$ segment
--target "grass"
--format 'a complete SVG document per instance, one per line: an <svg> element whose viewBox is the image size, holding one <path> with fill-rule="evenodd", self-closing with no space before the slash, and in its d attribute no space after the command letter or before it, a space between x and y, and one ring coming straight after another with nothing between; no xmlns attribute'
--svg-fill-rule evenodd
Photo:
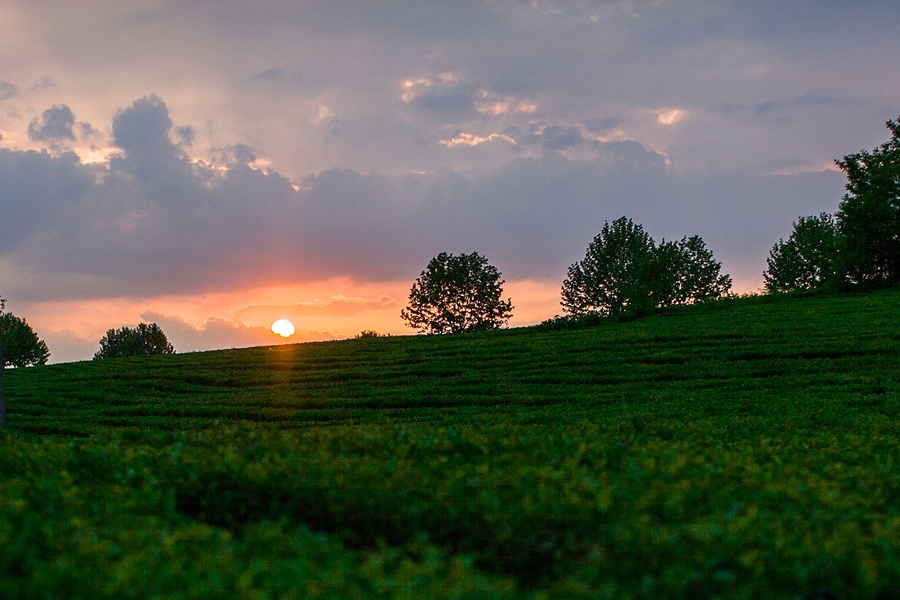
<svg viewBox="0 0 900 600"><path fill-rule="evenodd" d="M445 337L391 337L48 366L7 372L8 426L0 435L0 597L231 597L676 598L886 598L900 595L900 423L900 290L859 296L756 297L675 310L650 318L580 330L540 332L530 328Z"/></svg>

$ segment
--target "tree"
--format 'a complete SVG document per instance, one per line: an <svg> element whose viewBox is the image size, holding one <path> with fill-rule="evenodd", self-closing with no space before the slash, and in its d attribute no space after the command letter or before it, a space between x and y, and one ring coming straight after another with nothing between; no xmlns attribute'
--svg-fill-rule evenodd
<svg viewBox="0 0 900 600"><path fill-rule="evenodd" d="M513 307L510 301L501 299L503 281L497 269L478 253L456 255L442 253L431 260L412 286L409 296L409 305L401 311L401 316L409 326L431 334L457 333L497 329L508 321Z"/></svg>
<svg viewBox="0 0 900 600"><path fill-rule="evenodd" d="M727 294L732 286L730 276L720 274L721 264L715 260L699 236L685 237L679 241L662 242L658 247L642 226L623 216L611 224L607 222L591 243L583 260L570 266L562 287L562 305L567 313L574 317L596 314L607 316L628 314L638 316L646 314L660 307L698 302L718 298Z"/></svg>
<svg viewBox="0 0 900 600"><path fill-rule="evenodd" d="M652 282L657 266L654 262L655 243L640 225L623 216L610 224L606 222L600 232L591 243L583 260L570 266L567 277L562 286L562 305L565 311L574 317L592 313L614 315L630 312L642 314L654 307Z"/></svg>
<svg viewBox="0 0 900 600"><path fill-rule="evenodd" d="M119 329L109 329L106 334L100 341L100 350L93 356L94 360L98 360L118 357L137 356L166 355L175 354L174 348L168 341L163 331L154 323L149 324L141 323L136 328L123 327Z"/></svg>
<svg viewBox="0 0 900 600"><path fill-rule="evenodd" d="M4 378L6 366L22 367L46 363L50 354L44 341L40 340L25 320L4 312L6 300L0 297L0 429L6 426L6 417Z"/></svg>
<svg viewBox="0 0 900 600"><path fill-rule="evenodd" d="M19 318L11 313L7 312L0 315L0 330L2 330L3 342L2 366L26 367L46 364L50 354L46 343L40 339L24 318Z"/></svg>
<svg viewBox="0 0 900 600"><path fill-rule="evenodd" d="M843 242L843 261L846 274L850 282L878 287L889 286L900 283L900 120L888 121L887 126L891 133L891 139L870 152L864 150L834 161L847 175L846 192L836 215Z"/></svg>
<svg viewBox="0 0 900 600"><path fill-rule="evenodd" d="M732 285L731 276L721 273L721 263L714 260L713 255L699 236L695 235L675 242L662 242L655 252L659 284L654 296L659 306L683 305L717 299L725 296L730 292Z"/></svg>
<svg viewBox="0 0 900 600"><path fill-rule="evenodd" d="M843 244L837 224L833 216L824 212L817 216L800 217L793 225L793 230L787 241L781 239L771 250L767 259L768 268L763 274L766 291L770 293L818 289L839 286L842 280L842 266L840 262Z"/></svg>
<svg viewBox="0 0 900 600"><path fill-rule="evenodd" d="M4 374L5 370L3 366L4 365L3 352L3 331L1 326L0 329L0 428L5 427L6 421L5 399L4 378ZM2 316L5 306L6 300L0 297L0 316Z"/></svg>

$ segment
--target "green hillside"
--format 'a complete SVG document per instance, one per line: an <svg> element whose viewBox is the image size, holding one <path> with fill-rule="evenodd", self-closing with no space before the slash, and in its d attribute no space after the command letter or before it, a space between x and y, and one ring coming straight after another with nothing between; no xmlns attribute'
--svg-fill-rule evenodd
<svg viewBox="0 0 900 600"><path fill-rule="evenodd" d="M378 338L48 366L7 372L7 429L0 431L0 597L201 597L296 598L547 597L635 598L680 597L885 598L900 593L900 290L859 296L755 297L675 310L650 318L580 330L541 333L529 328L456 336Z"/></svg>

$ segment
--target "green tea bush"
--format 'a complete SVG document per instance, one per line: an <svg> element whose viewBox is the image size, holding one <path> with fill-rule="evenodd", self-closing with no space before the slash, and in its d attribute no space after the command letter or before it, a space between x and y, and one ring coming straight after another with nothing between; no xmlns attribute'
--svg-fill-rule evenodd
<svg viewBox="0 0 900 600"><path fill-rule="evenodd" d="M95 597L604 598L740 598L891 597L900 578L900 423L900 333L896 321L900 292L866 296L735 299L715 309L687 307L665 315L586 329L537 332L534 328L455 336L378 338L364 344L351 341L56 365L12 372L8 376L8 427L0 433L0 597L45 598Z"/></svg>

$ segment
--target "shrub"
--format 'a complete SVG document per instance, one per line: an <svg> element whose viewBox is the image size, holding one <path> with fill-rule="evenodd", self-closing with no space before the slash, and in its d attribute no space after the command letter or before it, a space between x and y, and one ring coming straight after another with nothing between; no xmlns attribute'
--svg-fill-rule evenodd
<svg viewBox="0 0 900 600"><path fill-rule="evenodd" d="M109 329L104 337L100 341L100 350L93 356L94 360L98 360L119 357L138 356L167 355L176 353L173 346L169 343L163 331L155 323L147 324L141 323L136 328L123 327L119 329Z"/></svg>

